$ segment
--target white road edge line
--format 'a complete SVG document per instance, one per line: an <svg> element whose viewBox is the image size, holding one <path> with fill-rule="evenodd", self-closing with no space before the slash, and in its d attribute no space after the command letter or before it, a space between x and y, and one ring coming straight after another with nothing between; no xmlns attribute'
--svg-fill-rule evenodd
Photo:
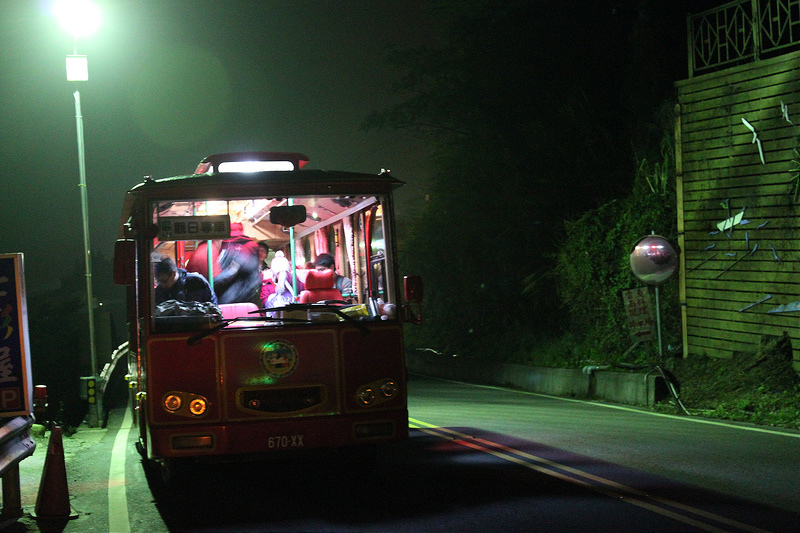
<svg viewBox="0 0 800 533"><path fill-rule="evenodd" d="M686 416L673 415L648 411L631 407L601 403L593 401L570 398L528 391L506 388L495 386L469 383L432 376L423 376L429 378L482 388L542 397L570 402L581 403L594 406L620 410L647 415L668 418L682 421L712 425L741 430L764 433L783 436L794 438L800 438L800 433L791 433L776 429L772 429L757 427L752 427L717 421Z"/></svg>
<svg viewBox="0 0 800 533"><path fill-rule="evenodd" d="M132 424L131 408L127 407L125 413L122 424L115 438L111 456L108 481L109 523L109 531L113 533L130 533L130 528L127 501L126 482L126 458L128 437Z"/></svg>

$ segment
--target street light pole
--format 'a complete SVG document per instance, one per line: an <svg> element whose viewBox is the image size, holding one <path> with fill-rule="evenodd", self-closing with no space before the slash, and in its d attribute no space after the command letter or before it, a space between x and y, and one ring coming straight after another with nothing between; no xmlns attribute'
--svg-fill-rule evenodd
<svg viewBox="0 0 800 533"><path fill-rule="evenodd" d="M92 285L91 247L90 242L88 211L88 193L87 189L84 144L83 121L81 109L80 93L77 89L73 94L75 102L75 111L79 167L79 186L81 194L81 207L85 261L85 269L87 300L88 321L89 327L91 379L96 382L97 366L96 343L94 315L94 302ZM95 395L96 401L89 406L89 427L98 427L100 419L99 395Z"/></svg>
<svg viewBox="0 0 800 533"><path fill-rule="evenodd" d="M84 133L80 96L80 92L76 89L74 93L79 169L79 186L81 194L81 210L83 233L89 334L91 375L87 378L89 383L81 384L93 388L97 385L97 362L94 315L94 300L92 286L91 252L88 213L88 197L86 175ZM74 35L73 54L66 57L67 81L88 81L88 62L86 56L77 55L77 43L79 35L87 35L98 27L100 19L98 8L88 0L73 0L72 2L64 1L55 7L61 23ZM89 401L89 427L96 427L100 425L102 408L100 394L86 394Z"/></svg>

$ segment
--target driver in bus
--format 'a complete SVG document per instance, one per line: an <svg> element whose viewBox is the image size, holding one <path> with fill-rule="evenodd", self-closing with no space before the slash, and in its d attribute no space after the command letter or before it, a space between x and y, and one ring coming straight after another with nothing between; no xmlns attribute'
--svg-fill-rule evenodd
<svg viewBox="0 0 800 533"><path fill-rule="evenodd" d="M170 257L162 256L159 261L153 264L154 274L158 284L155 290L156 305L168 300L204 302L210 302L215 305L219 304L217 298L205 277L198 273L190 272L178 267Z"/></svg>

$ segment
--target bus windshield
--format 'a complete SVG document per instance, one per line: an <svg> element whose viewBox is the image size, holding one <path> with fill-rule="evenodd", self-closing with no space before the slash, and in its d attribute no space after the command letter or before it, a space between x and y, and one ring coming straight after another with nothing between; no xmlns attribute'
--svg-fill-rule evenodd
<svg viewBox="0 0 800 533"><path fill-rule="evenodd" d="M384 237L390 233L384 227L388 199L378 194L322 195L201 199L191 198L150 199L148 210L157 233L152 240L146 272L152 273L150 305L151 324L155 332L191 331L221 327L270 327L292 325L303 327L323 321L360 321L396 320L398 300L395 283L388 280L392 264Z"/></svg>

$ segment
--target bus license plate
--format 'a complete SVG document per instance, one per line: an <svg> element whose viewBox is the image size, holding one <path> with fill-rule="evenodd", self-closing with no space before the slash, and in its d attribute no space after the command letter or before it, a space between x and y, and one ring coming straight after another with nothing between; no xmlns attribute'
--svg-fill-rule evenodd
<svg viewBox="0 0 800 533"><path fill-rule="evenodd" d="M304 445L303 441L304 435L302 434L297 434L293 435L287 435L268 437L267 442L268 448L273 449L292 448L303 447Z"/></svg>

